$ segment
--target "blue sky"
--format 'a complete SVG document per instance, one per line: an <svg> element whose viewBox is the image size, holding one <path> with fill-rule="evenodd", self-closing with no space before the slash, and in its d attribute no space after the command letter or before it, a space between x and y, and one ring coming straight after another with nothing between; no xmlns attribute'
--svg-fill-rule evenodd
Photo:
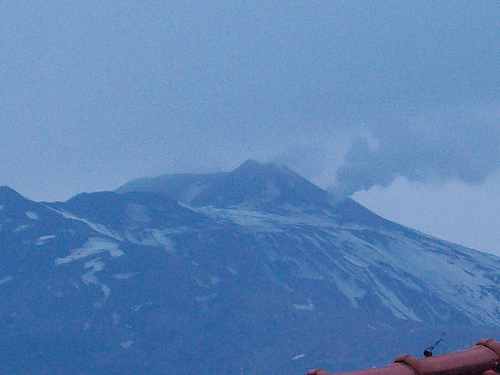
<svg viewBox="0 0 500 375"><path fill-rule="evenodd" d="M174 172L229 170L248 159L281 161L337 195L351 195L384 216L442 238L499 254L500 120L500 5L494 1L411 1L254 1L250 2L150 1L135 2L59 1L28 2L23 0L2 5L0 11L0 184L8 185L34 200L63 200L82 191L111 190L134 178Z"/></svg>

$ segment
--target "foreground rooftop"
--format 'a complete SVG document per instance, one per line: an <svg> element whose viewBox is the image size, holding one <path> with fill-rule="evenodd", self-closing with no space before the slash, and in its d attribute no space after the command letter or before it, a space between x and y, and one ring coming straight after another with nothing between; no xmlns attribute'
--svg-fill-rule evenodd
<svg viewBox="0 0 500 375"><path fill-rule="evenodd" d="M320 369L314 369L307 372L307 375L494 375L500 373L500 343L492 339L481 339L469 349L441 355L421 358L417 358L411 355L403 355L396 358L393 363L383 367L361 370L337 373L333 374Z"/></svg>

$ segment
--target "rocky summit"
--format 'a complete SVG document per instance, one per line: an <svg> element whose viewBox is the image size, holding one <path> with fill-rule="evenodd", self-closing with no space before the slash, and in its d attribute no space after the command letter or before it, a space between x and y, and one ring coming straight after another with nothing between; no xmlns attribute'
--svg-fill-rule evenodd
<svg viewBox="0 0 500 375"><path fill-rule="evenodd" d="M0 189L0 369L2 374L147 374L184 373L213 374L304 374L310 368L321 367L331 372L386 364L399 354L410 353L419 357L424 349L445 334L438 350L449 351L465 348L482 336L498 337L500 320L500 258L446 242L384 219L350 199L333 203L326 192L285 167L248 161L232 172L208 174L176 174L132 181L113 192L82 193L65 202L32 202L6 186Z"/></svg>

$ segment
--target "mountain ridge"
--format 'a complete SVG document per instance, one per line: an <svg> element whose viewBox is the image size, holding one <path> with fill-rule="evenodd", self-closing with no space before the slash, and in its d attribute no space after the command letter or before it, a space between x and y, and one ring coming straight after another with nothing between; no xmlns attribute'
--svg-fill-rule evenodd
<svg viewBox="0 0 500 375"><path fill-rule="evenodd" d="M305 204L312 202L326 204L327 198L327 192L311 183L288 168L271 163L260 163L249 159L239 167L232 171L207 174L179 174L165 175L153 178L133 180L114 191L120 193L134 191L154 191L164 193L191 205L197 206L210 205L226 207L232 205L242 204L246 200L259 201L263 204L267 203L282 205L286 203ZM300 188L299 194L292 189ZM194 195L189 199L181 199L184 197ZM279 197L283 201L275 201Z"/></svg>
<svg viewBox="0 0 500 375"><path fill-rule="evenodd" d="M428 236L384 219L350 199L331 206L326 192L286 168L250 162L232 172L204 175L175 175L139 184L142 191L132 191L129 183L113 192L82 193L64 202L31 202L7 190L0 203L0 263L0 364L3 373L80 374L193 372L261 374L265 370L279 374L304 373L315 366L334 371L384 364L402 351L416 354L435 340L436 332L448 331L442 350L456 350L482 336L500 334L500 259Z"/></svg>
<svg viewBox="0 0 500 375"><path fill-rule="evenodd" d="M233 198L239 193L232 191L228 194L234 201L226 202L217 201L217 195L224 191L219 187L232 184L238 187L243 184L251 185L252 175L268 178L264 181L260 180L260 191L253 195L247 194L254 198L260 196L260 201L248 208L270 210L265 201L278 205L280 209L289 209L293 207L287 199L297 207L302 207L302 211L312 210L327 211L338 215L340 220L354 221L360 217L366 220L367 216L372 220L372 224L383 225L400 225L382 217L350 198L339 201L332 200L327 191L313 184L289 168L272 163L262 163L252 160L248 160L231 172L224 172L201 174L168 174L157 177L144 178L133 180L116 189L115 192L121 194L129 192L143 192L147 191L165 194L188 206L194 206L213 205L217 207L226 207L245 203L241 197ZM278 177L280 181L280 187L284 186L288 196L276 202L272 198L273 192L278 195L283 192L274 186L272 177ZM298 192L289 193L290 188L295 188L300 187ZM267 193L272 197L262 198Z"/></svg>

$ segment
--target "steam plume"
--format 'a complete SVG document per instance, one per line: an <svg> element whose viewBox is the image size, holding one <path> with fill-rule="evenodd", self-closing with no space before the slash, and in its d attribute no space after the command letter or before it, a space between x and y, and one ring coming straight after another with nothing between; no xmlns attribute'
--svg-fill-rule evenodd
<svg viewBox="0 0 500 375"><path fill-rule="evenodd" d="M375 186L387 187L399 176L404 177L411 181L424 182L444 182L456 180L471 184L480 184L499 167L500 159L499 146L500 138L499 113L471 111L467 113L462 112L452 114L443 114L418 121L405 121L389 120L371 129L375 145L364 137L356 138L345 156L345 163L338 168L336 176L336 184L329 189L333 200L338 201L344 199L358 191L366 191Z"/></svg>

